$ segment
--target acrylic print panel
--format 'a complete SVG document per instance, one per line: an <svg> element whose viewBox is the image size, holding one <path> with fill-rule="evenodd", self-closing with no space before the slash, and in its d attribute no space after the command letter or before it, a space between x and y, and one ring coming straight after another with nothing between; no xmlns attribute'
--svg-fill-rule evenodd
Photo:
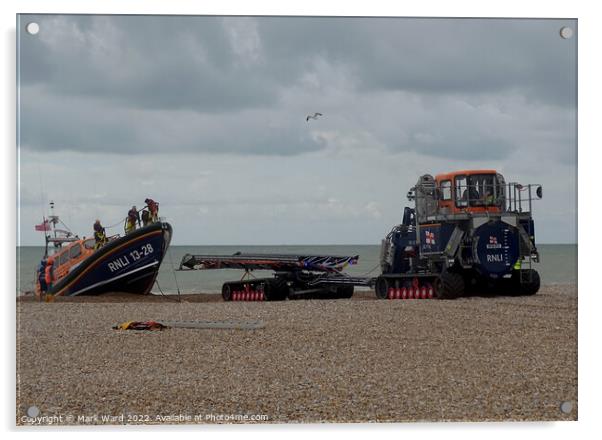
<svg viewBox="0 0 602 440"><path fill-rule="evenodd" d="M577 21L568 19L482 19L58 15L18 15L17 20L19 199L17 307L17 425L459 421L577 420L576 157L576 91Z"/></svg>

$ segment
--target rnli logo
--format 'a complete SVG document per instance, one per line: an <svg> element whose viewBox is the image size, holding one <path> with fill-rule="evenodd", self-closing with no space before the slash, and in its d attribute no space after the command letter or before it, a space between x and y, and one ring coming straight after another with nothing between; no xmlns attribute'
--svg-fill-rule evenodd
<svg viewBox="0 0 602 440"><path fill-rule="evenodd" d="M133 262L135 262L150 255L154 252L153 246L149 243L144 245L137 249L133 249L128 255L124 255L119 257L108 263L108 267L111 273L122 269L128 266Z"/></svg>
<svg viewBox="0 0 602 440"><path fill-rule="evenodd" d="M498 249L502 247L503 246L499 243L498 242L497 237L493 236L490 236L489 238L489 242L486 246L487 249Z"/></svg>
<svg viewBox="0 0 602 440"><path fill-rule="evenodd" d="M425 244L430 245L435 245L435 235L433 232L429 231L425 231Z"/></svg>
<svg viewBox="0 0 602 440"><path fill-rule="evenodd" d="M111 273L121 269L125 268L125 267L130 265L130 261L126 255L124 255L108 263L108 267Z"/></svg>
<svg viewBox="0 0 602 440"><path fill-rule="evenodd" d="M499 263L504 262L504 259L502 254L487 254L486 257L488 263Z"/></svg>

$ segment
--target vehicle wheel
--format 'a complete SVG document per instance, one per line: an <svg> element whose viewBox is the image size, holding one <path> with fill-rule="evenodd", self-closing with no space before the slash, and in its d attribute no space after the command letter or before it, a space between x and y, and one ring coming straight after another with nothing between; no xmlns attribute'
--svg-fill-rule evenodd
<svg viewBox="0 0 602 440"><path fill-rule="evenodd" d="M327 288L318 293L311 294L305 298L312 299L320 299L327 300L338 299L339 295L338 288L334 290L330 289L331 288Z"/></svg>
<svg viewBox="0 0 602 440"><path fill-rule="evenodd" d="M486 279L474 271L464 273L463 277L464 283L464 294L468 296L469 295L489 295L493 292L490 285L490 281Z"/></svg>
<svg viewBox="0 0 602 440"><path fill-rule="evenodd" d="M272 279L265 283L264 297L266 301L280 301L285 300L288 296L288 285L284 281L276 279Z"/></svg>
<svg viewBox="0 0 602 440"><path fill-rule="evenodd" d="M337 289L336 294L336 298L343 299L347 299L352 298L354 291L354 287L352 286L338 286Z"/></svg>
<svg viewBox="0 0 602 440"><path fill-rule="evenodd" d="M512 277L514 286L518 295L525 296L529 296L533 295L537 293L540 287L540 278L539 274L536 270L530 269L525 269L514 272ZM521 279L523 280L521 283Z"/></svg>
<svg viewBox="0 0 602 440"><path fill-rule="evenodd" d="M232 299L232 289L230 284L223 284L222 289L222 296L224 300L225 301L231 301Z"/></svg>
<svg viewBox="0 0 602 440"><path fill-rule="evenodd" d="M435 279L433 284L435 296L438 299L454 299L463 295L464 291L464 282L463 278L460 274L446 270L436 279Z"/></svg>
<svg viewBox="0 0 602 440"><path fill-rule="evenodd" d="M379 299L386 299L389 287L389 283L387 279L386 278L378 277L376 281L375 288L376 297Z"/></svg>

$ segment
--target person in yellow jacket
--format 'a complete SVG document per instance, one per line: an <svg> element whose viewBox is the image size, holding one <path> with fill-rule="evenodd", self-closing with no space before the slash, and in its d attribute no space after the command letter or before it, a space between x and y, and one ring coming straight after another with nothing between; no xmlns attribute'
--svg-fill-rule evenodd
<svg viewBox="0 0 602 440"><path fill-rule="evenodd" d="M128 212L125 229L126 234L133 232L140 223L140 217L138 212L136 206L132 206L132 207Z"/></svg>
<svg viewBox="0 0 602 440"><path fill-rule="evenodd" d="M159 203L150 198L148 198L144 200L146 204L150 213L150 222L154 223L158 221L158 217Z"/></svg>
<svg viewBox="0 0 602 440"><path fill-rule="evenodd" d="M93 227L94 229L95 246L94 249L96 250L103 246L105 244L107 240L104 227L101 225L100 220L97 219L95 222Z"/></svg>

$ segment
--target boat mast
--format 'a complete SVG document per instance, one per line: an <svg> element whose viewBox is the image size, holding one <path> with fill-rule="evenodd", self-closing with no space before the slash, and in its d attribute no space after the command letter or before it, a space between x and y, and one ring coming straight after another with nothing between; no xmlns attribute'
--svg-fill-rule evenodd
<svg viewBox="0 0 602 440"><path fill-rule="evenodd" d="M43 222L45 241L45 247L44 258L45 260L48 256L48 250L49 240L50 236L46 228L47 221L45 216L43 216Z"/></svg>
<svg viewBox="0 0 602 440"><path fill-rule="evenodd" d="M59 217L54 213L54 202L50 200L50 214L48 220L49 227L51 228L50 232L46 234L46 254L48 251L48 244L51 242L55 248L61 248L63 243L68 243L76 241L80 238L76 235L74 235L64 223L60 221ZM57 229L56 226L59 222L65 226L66 230L61 229Z"/></svg>
<svg viewBox="0 0 602 440"><path fill-rule="evenodd" d="M50 232L45 231L45 257L49 256L48 255L48 247L50 240L52 231L54 233L54 237L56 240L56 232L55 227L56 218L54 215L54 202L51 200L49 204L50 206L50 213L48 221L48 225L52 228ZM46 219L44 216L43 221L44 229L46 226ZM56 241L54 241L54 245L56 248Z"/></svg>
<svg viewBox="0 0 602 440"><path fill-rule="evenodd" d="M54 238L56 238L56 231L54 226L55 226L56 219L54 215L54 203L51 199L50 204L50 222L53 226L52 225L52 229L54 233Z"/></svg>

